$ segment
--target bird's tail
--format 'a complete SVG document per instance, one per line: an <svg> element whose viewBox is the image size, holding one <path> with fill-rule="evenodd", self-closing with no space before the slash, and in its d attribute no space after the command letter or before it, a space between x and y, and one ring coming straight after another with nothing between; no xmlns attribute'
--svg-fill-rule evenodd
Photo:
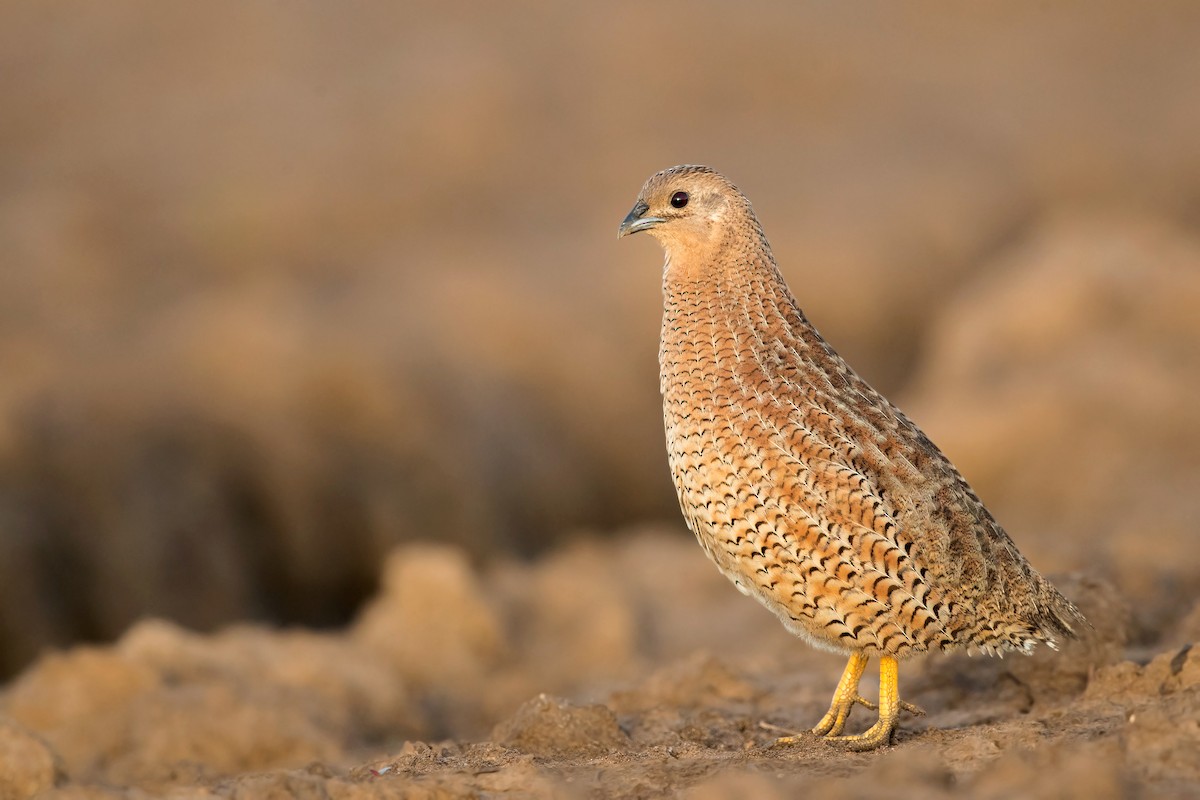
<svg viewBox="0 0 1200 800"><path fill-rule="evenodd" d="M1079 638L1086 631L1092 629L1091 625L1079 609L1051 584L1043 579L1042 595L1038 603L1038 628L1048 646L1056 649L1059 641Z"/></svg>

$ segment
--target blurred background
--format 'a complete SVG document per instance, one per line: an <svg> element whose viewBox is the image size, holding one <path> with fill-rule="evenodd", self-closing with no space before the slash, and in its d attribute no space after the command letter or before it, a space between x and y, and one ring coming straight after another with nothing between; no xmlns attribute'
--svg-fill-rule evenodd
<svg viewBox="0 0 1200 800"><path fill-rule="evenodd" d="M196 3L5 1L0 12L0 677L12 674L47 646L112 638L148 614L206 630L233 619L340 625L375 588L385 553L414 538L461 544L477 558L535 555L556 542L658 520L683 531L665 464L657 381L661 252L652 240L614 238L645 177L677 162L711 163L750 195L801 305L834 346L941 444L1040 569L1085 571L1112 579L1150 622L1181 613L1178 595L1200 589L1200 421L1200 5L1191 2L817 3Z"/></svg>

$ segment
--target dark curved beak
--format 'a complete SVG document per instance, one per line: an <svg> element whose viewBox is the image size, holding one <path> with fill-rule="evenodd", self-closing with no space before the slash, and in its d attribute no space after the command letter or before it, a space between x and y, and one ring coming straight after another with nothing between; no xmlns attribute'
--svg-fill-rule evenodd
<svg viewBox="0 0 1200 800"><path fill-rule="evenodd" d="M651 228L665 221L662 217L647 217L643 216L648 210L648 205L643 201L639 200L620 224L618 230L618 238Z"/></svg>

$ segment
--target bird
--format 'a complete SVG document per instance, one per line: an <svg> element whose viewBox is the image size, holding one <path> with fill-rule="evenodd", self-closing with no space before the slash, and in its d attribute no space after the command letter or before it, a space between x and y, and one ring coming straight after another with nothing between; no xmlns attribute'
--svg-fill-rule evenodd
<svg viewBox="0 0 1200 800"><path fill-rule="evenodd" d="M849 657L827 712L810 732L844 749L866 751L894 743L900 712L923 713L899 697L899 659L933 651L1031 654L1040 643L1055 649L1089 625L1080 611L1030 565L957 469L916 424L859 376L810 324L783 277L750 201L733 183L709 166L681 165L658 172L645 182L632 209L619 225L618 238L645 231L664 249L660 376L668 461L685 522L715 566L741 590L773 611L788 630L813 646ZM859 694L859 682L872 656L879 660L879 703L874 705ZM856 704L879 712L876 722L860 735L843 734L847 720ZM806 736L781 736L774 744L793 745Z"/></svg>

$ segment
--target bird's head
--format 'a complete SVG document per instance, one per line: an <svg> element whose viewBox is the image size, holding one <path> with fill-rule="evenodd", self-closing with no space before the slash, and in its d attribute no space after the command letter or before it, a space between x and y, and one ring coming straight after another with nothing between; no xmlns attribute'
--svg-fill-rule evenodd
<svg viewBox="0 0 1200 800"><path fill-rule="evenodd" d="M618 238L645 230L657 239L671 258L692 251L709 250L726 229L722 222L747 212L753 219L753 213L741 192L723 176L708 166L682 165L664 170L652 176L644 185L632 209L619 226Z"/></svg>

